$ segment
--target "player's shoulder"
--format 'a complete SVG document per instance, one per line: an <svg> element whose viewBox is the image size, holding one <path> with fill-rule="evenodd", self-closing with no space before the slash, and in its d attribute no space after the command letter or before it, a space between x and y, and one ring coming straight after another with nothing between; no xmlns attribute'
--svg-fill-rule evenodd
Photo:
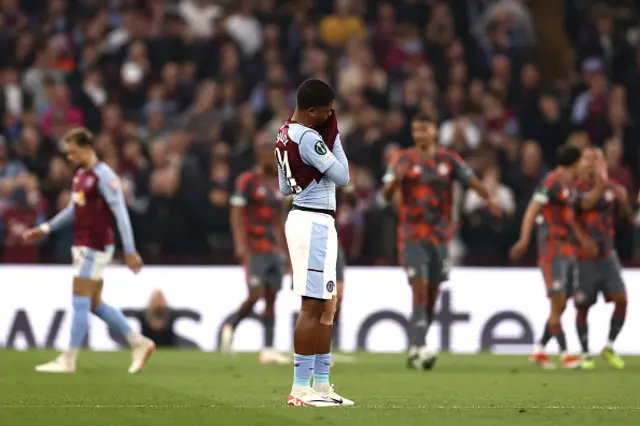
<svg viewBox="0 0 640 426"><path fill-rule="evenodd" d="M458 153L454 150L447 147L442 146L438 146L436 149L436 156L441 159L443 160L452 161L461 161L462 159Z"/></svg>
<svg viewBox="0 0 640 426"><path fill-rule="evenodd" d="M412 161L414 162L419 161L420 155L418 151L415 147L408 147L397 151L394 155L395 160L397 161L401 160L406 161Z"/></svg>
<svg viewBox="0 0 640 426"><path fill-rule="evenodd" d="M253 180L255 179L257 175L255 171L256 170L251 169L242 173L236 178L236 182L238 186L245 187Z"/></svg>
<svg viewBox="0 0 640 426"><path fill-rule="evenodd" d="M314 129L303 125L299 123L291 123L288 127L288 136L291 141L297 144L309 142L315 143L318 139L322 140L320 134Z"/></svg>
<svg viewBox="0 0 640 426"><path fill-rule="evenodd" d="M105 162L100 162L92 168L93 173L95 174L98 179L108 179L106 180L118 179L117 173L109 166Z"/></svg>
<svg viewBox="0 0 640 426"><path fill-rule="evenodd" d="M555 184L560 183L560 174L558 170L559 169L555 169L550 171L545 174L542 180L542 183L546 186L551 186Z"/></svg>

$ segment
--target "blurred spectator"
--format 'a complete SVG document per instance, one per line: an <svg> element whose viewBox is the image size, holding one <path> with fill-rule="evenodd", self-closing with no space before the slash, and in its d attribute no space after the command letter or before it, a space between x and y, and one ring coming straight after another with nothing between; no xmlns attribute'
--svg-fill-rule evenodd
<svg viewBox="0 0 640 426"><path fill-rule="evenodd" d="M178 340L174 330L174 325L175 317L173 312L168 306L164 294L159 290L155 290L150 297L149 303L143 315L140 319L141 323L141 333L154 341L157 347L162 348L174 347L178 345Z"/></svg>
<svg viewBox="0 0 640 426"><path fill-rule="evenodd" d="M356 202L343 207L338 218L353 263L392 264L396 262L397 223L393 206L376 197L392 152L413 146L409 124L416 113L427 115L440 124L439 143L457 151L504 201L502 216L488 214L473 192L455 191L461 202L454 214L462 230L451 247L452 254L466 252L465 261L508 265L504 248L517 236L516 227L537 184L555 164L555 151L562 143L604 147L611 174L634 194L640 178L640 145L637 140L640 117L640 40L637 36L637 9L618 13L615 4L595 2L559 2L553 13L564 11L567 21L546 19L537 2L518 0L482 0L459 2L440 0L209 0L85 2L6 0L0 7L4 19L0 42L0 214L27 212L24 218L1 230L8 247L20 247L12 236L25 223L53 215L67 204L74 171L66 163L58 140L72 126L85 125L96 134L95 146L102 159L120 174L139 246L148 263L226 263L234 259L228 220L229 191L236 176L253 165L253 144L272 140L295 106L295 88L306 78L322 78L335 86L338 95L335 104L343 145L349 157ZM68 261L71 228L52 235L37 252L42 261ZM619 238L617 242L621 257L630 244ZM561 64L549 63L550 51ZM549 45L535 46L539 38Z"/></svg>

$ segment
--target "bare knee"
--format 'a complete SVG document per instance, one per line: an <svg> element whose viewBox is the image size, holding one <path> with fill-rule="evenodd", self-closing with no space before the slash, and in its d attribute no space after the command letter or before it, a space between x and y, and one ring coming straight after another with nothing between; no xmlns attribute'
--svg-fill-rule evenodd
<svg viewBox="0 0 640 426"><path fill-rule="evenodd" d="M325 301L324 305L324 309L321 316L320 323L324 325L332 325L335 315L337 307L337 298L335 295L333 298Z"/></svg>
<svg viewBox="0 0 640 426"><path fill-rule="evenodd" d="M549 322L554 323L560 323L562 315L566 309L567 301L566 296L562 295L555 295L550 298L551 302L551 311L550 313Z"/></svg>

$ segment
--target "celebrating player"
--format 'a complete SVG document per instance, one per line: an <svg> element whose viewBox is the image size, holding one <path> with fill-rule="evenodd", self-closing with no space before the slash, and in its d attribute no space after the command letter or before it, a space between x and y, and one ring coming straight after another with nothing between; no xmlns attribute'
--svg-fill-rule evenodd
<svg viewBox="0 0 640 426"><path fill-rule="evenodd" d="M452 220L454 180L458 179L475 190L483 198L489 201L489 205L494 212L497 206L489 198L489 194L466 163L452 150L437 146L437 125L427 117L419 116L412 121L412 131L415 147L398 152L392 160L384 177L384 196L390 200L398 190L401 196L400 202L399 251L412 288L413 310L411 321L411 332L407 366L413 368L431 369L437 360L436 355L427 352L426 335L433 318L434 307L438 297L440 284L448 280L450 265L447 248L456 229Z"/></svg>
<svg viewBox="0 0 640 426"><path fill-rule="evenodd" d="M585 250L593 254L596 249L595 244L575 222L572 201L571 185L577 174L581 153L579 148L569 145L563 145L558 150L556 157L557 168L548 174L535 192L528 206L522 221L520 238L511 251L511 259L517 259L524 255L528 247L534 224L538 224L538 263L542 269L550 304L550 312L541 340L535 347L529 361L545 368L554 368L555 366L544 352L544 348L551 337L555 337L560 347L562 364L566 368L577 368L581 364L578 357L568 354L566 340L561 323L561 318L571 293L576 271L574 236Z"/></svg>
<svg viewBox="0 0 640 426"><path fill-rule="evenodd" d="M132 330L123 314L118 310L102 301L103 273L112 258L114 247L114 237L110 222L115 218L122 240L127 266L136 274L144 265L135 248L134 238L119 179L112 169L98 159L92 146L93 136L87 129L81 128L73 130L64 137L67 158L73 166L78 168L73 181L72 202L49 222L24 232L23 238L26 243L35 243L46 235L73 223L74 227L74 242L72 253L74 269L70 347L53 361L36 367L36 371L50 373L75 373L77 355L88 331L89 313L93 312L110 327L125 336L132 349L132 362L128 372L133 373L140 371L155 349L155 345L151 340Z"/></svg>
<svg viewBox="0 0 640 426"><path fill-rule="evenodd" d="M595 362L589 355L588 326L587 320L589 309L597 300L598 292L602 292L606 300L614 303L614 308L610 323L608 342L602 353L603 358L613 367L619 369L624 368L624 360L614 352L613 345L624 324L627 307L626 288L621 275L621 267L614 244L616 204L625 217L630 217L631 213L626 190L608 179L601 149L590 148L583 151L581 163L581 175L576 184L578 195L576 202L577 221L586 231L598 246L596 255L585 250L578 250L579 277L574 299L577 309L576 324L578 335L582 350L582 369L595 369Z"/></svg>
<svg viewBox="0 0 640 426"><path fill-rule="evenodd" d="M255 168L240 175L236 182L236 190L231 200L231 224L235 247L236 256L245 262L247 274L249 293L245 300L222 329L221 346L223 353L231 354L234 330L245 317L250 314L256 302L263 297L265 304L262 318L264 329L264 348L261 352L259 360L264 364L285 364L290 362L289 358L274 349L275 308L276 295L281 286L285 268L283 256L284 247L283 198L279 190L277 168L273 161L273 144L266 140L258 138L254 147L258 163Z"/></svg>
<svg viewBox="0 0 640 426"><path fill-rule="evenodd" d="M329 382L332 327L336 306L336 290L337 232L335 227L336 185L343 186L349 183L348 163L337 132L337 122L333 111L334 91L328 84L316 79L309 79L302 83L297 92L297 105L292 117L281 127L277 137L275 153L279 170L280 190L285 196L293 194L293 205L285 224L285 233L292 266L293 290L302 297L301 309L294 329L294 382L288 400L288 406L323 407L353 405L353 401L343 398L335 392ZM310 387L312 376L314 384Z"/></svg>

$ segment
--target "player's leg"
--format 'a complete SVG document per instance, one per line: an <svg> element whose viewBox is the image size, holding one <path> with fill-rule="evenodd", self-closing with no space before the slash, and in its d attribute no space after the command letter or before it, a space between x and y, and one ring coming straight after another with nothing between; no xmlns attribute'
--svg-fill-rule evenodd
<svg viewBox="0 0 640 426"><path fill-rule="evenodd" d="M428 282L428 267L427 269L428 258L425 249L421 244L412 242L405 242L403 254L403 265L407 274L411 288L412 296L412 313L410 321L409 336L409 346L407 358L407 368L421 368L422 362L422 355L426 355L426 344L427 322L426 313Z"/></svg>
<svg viewBox="0 0 640 426"><path fill-rule="evenodd" d="M434 317L434 311L439 295L440 285L449 280L450 262L448 254L448 245L434 245L430 244L427 248L428 258L428 277L426 308L425 308L427 327L426 332L427 334ZM431 370L437 361L437 353L433 352L428 352L422 356L422 368L426 370Z"/></svg>
<svg viewBox="0 0 640 426"><path fill-rule="evenodd" d="M339 349L339 330L341 306L343 292L344 280L344 274L345 264L344 251L342 247L339 247L336 265L337 299L336 311L333 322L332 335L332 344L334 349Z"/></svg>
<svg viewBox="0 0 640 426"><path fill-rule="evenodd" d="M591 358L589 348L588 312L597 299L598 280L600 279L600 272L592 260L582 260L578 262L578 269L577 286L573 294L576 310L576 329L581 347L582 352L581 359L581 367L588 370L595 368L595 361Z"/></svg>
<svg viewBox="0 0 640 426"><path fill-rule="evenodd" d="M263 348L260 355L260 362L263 364L290 364L290 356L285 355L276 350L274 346L275 316L275 305L278 292L282 285L282 281L284 274L284 265L281 256L277 254L273 254L270 268L265 276L265 283L263 296L265 304L262 319L264 330Z"/></svg>
<svg viewBox="0 0 640 426"><path fill-rule="evenodd" d="M285 231L292 267L293 291L302 297L301 307L294 330L294 376L292 388L288 400L288 406L309 406L322 407L339 406L340 404L320 394L311 388L310 384L316 365L316 358L321 328L321 319L325 309L325 300L332 299L335 294L335 265L337 253L337 238L333 221L327 216L294 210L289 213L285 226ZM335 241L330 237L332 228Z"/></svg>
<svg viewBox="0 0 640 426"><path fill-rule="evenodd" d="M144 368L146 362L151 356L156 348L155 344L152 340L133 330L123 313L118 309L103 301L102 296L103 281L100 280L99 285L91 300L92 312L112 329L123 335L131 348L132 360L128 372L134 374L140 371ZM105 265L110 263L106 261Z"/></svg>
<svg viewBox="0 0 640 426"><path fill-rule="evenodd" d="M99 285L99 281L93 280L94 274L96 251L85 247L72 247L72 253L73 263L76 269L74 274L72 294L72 311L71 328L69 348L65 351L54 361L41 365L36 366L36 371L40 372L63 373L75 372L77 355L85 340L88 330L91 305L91 298L96 291Z"/></svg>
<svg viewBox="0 0 640 426"><path fill-rule="evenodd" d="M602 268L606 273L604 284L604 293L607 301L614 303L614 308L610 322L610 326L607 344L601 353L603 357L613 368L622 369L625 365L624 361L613 349L614 343L624 325L627 309L627 296L626 287L621 275L621 267L616 254L610 258L603 260Z"/></svg>
<svg viewBox="0 0 640 426"><path fill-rule="evenodd" d="M253 310L254 305L263 297L264 289L264 278L267 265L265 261L264 255L255 255L249 257L245 265L247 277L248 295L236 310L230 317L226 324L222 327L221 334L221 352L229 357L233 352L233 339L235 331L238 326Z"/></svg>

